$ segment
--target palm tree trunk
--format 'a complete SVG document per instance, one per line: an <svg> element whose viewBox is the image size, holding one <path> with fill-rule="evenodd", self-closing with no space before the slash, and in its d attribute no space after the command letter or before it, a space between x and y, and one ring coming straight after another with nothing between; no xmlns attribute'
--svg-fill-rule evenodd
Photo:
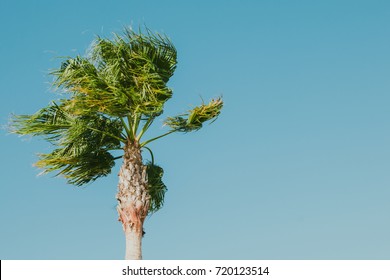
<svg viewBox="0 0 390 280"><path fill-rule="evenodd" d="M124 161L119 173L119 179L117 199L118 203L117 209L119 216L119 220L122 223L126 238L126 252L125 259L142 259L142 253L141 246L142 242L143 224L149 210L150 196L147 190L147 180L146 167L142 163L141 151L138 143L129 141L124 148Z"/></svg>

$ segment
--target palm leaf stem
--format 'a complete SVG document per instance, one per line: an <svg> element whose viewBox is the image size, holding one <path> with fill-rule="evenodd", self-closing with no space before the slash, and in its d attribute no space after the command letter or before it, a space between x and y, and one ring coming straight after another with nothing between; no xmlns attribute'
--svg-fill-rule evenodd
<svg viewBox="0 0 390 280"><path fill-rule="evenodd" d="M122 124L126 132L128 139L129 137L130 139L132 134L130 129L128 125L124 120L123 118L120 118ZM130 119L128 115L128 120L130 124Z"/></svg>
<svg viewBox="0 0 390 280"><path fill-rule="evenodd" d="M176 130L172 130L166 133L156 137L148 140L140 144L142 145L139 146L144 147L146 147L144 146L152 142L168 135L174 132L176 132Z"/></svg>
<svg viewBox="0 0 390 280"><path fill-rule="evenodd" d="M135 138L134 129L133 125L134 127L134 119L133 121L130 115L127 115L128 127L128 137L130 140L134 140Z"/></svg>
<svg viewBox="0 0 390 280"><path fill-rule="evenodd" d="M154 165L154 157L153 153L151 149L145 146L143 148L147 149L149 152L151 156L151 164Z"/></svg>
<svg viewBox="0 0 390 280"><path fill-rule="evenodd" d="M141 119L139 114L135 114L133 121L132 130L133 128L133 139L136 139L137 132L139 124Z"/></svg>
<svg viewBox="0 0 390 280"><path fill-rule="evenodd" d="M146 122L143 127L139 134L138 133L137 140L140 140L143 135L148 129L153 122L154 121L154 117L150 117Z"/></svg>

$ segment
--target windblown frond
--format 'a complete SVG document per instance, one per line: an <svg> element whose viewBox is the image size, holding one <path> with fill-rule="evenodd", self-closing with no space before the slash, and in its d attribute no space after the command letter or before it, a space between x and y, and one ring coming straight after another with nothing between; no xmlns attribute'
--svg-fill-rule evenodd
<svg viewBox="0 0 390 280"><path fill-rule="evenodd" d="M71 99L67 102L68 110L72 111L75 114L83 115L84 114L90 114L98 112L114 116L125 116L131 109L131 105L126 94L106 80L106 78L87 58L83 58L79 57L67 59L58 70L51 72L56 78L55 85L72 94Z"/></svg>
<svg viewBox="0 0 390 280"><path fill-rule="evenodd" d="M43 136L47 140L52 141L57 140L61 137L61 133L70 128L74 119L59 107L56 103L52 103L51 105L44 108L32 115L14 115L11 124L10 128L11 132L23 135Z"/></svg>
<svg viewBox="0 0 390 280"><path fill-rule="evenodd" d="M223 102L221 98L212 99L209 104L203 104L192 109L185 114L173 117L168 117L164 123L166 125L172 128L174 131L187 132L198 130L202 127L203 123L212 120L216 119L220 113L223 106Z"/></svg>
<svg viewBox="0 0 390 280"><path fill-rule="evenodd" d="M69 183L79 186L88 183L97 179L100 177L110 174L112 168L115 164L114 158L110 153L103 149L91 150L84 150L80 153L74 154L72 150L65 147L64 148L55 150L48 154L40 154L40 160L35 165L40 168L44 169L44 173L60 170L56 175L62 175L67 179Z"/></svg>
<svg viewBox="0 0 390 280"><path fill-rule="evenodd" d="M164 197L167 190L167 186L163 183L162 179L164 171L161 167L150 162L145 166L147 167L148 183L148 191L151 198L149 210L152 214L162 208L164 201Z"/></svg>
<svg viewBox="0 0 390 280"><path fill-rule="evenodd" d="M164 83L167 83L175 71L177 63L177 52L174 46L167 37L159 34L155 34L147 30L147 34L137 33L126 27L123 37L115 34L115 39L111 40L100 38L97 39L92 49L92 60L98 63L100 69L111 67L120 73L124 71L130 70L146 64L161 77ZM120 58L121 63L118 64L118 58ZM132 82L130 78L129 82Z"/></svg>
<svg viewBox="0 0 390 280"><path fill-rule="evenodd" d="M149 32L145 35L141 33L137 34L129 29L126 29L123 36L116 35L113 40L98 38L92 47L90 59L95 66L100 77L104 80L110 90L123 96L123 100L127 100L126 104L128 112L142 114L147 116L151 115L156 116L162 113L164 104L172 95L172 91L168 88L166 84L174 72L177 62L177 57L176 50L168 38L159 35L155 35Z"/></svg>
<svg viewBox="0 0 390 280"><path fill-rule="evenodd" d="M114 163L114 158L109 152L110 150L119 149L122 141L126 141L120 137L123 127L119 120L111 119L102 115L87 115L81 116L73 115L64 110L64 106L53 103L30 116L24 115L15 117L12 126L13 132L24 135L29 134L37 136L42 136L53 144L56 148L52 153L39 155L41 159L35 164L42 169L44 173L55 171L59 171L57 175L62 174L68 179L69 183L80 185L96 179L109 173Z"/></svg>
<svg viewBox="0 0 390 280"><path fill-rule="evenodd" d="M60 68L51 72L56 78L54 85L72 94L68 107L76 114L87 114L98 112L119 117L139 114L147 116L156 116L162 113L165 102L172 97L172 90L168 88L166 84L174 72L177 62L177 55L176 50L168 38L160 35L156 35L148 31L146 35L138 34L126 28L123 36L116 35L113 40L98 38L92 46L91 55L85 58L78 56L74 58L70 58L63 62Z"/></svg>

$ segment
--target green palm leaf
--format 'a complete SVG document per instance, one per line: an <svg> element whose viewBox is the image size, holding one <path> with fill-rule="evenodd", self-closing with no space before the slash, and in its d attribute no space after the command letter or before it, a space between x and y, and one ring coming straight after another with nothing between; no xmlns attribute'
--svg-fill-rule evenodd
<svg viewBox="0 0 390 280"><path fill-rule="evenodd" d="M164 124L172 128L174 131L187 132L199 130L202 126L204 122L216 119L220 113L223 106L223 102L221 98L212 99L209 104L203 104L194 108L190 110L185 114L180 115L173 117L169 117L165 120Z"/></svg>
<svg viewBox="0 0 390 280"><path fill-rule="evenodd" d="M151 115L156 116L162 113L164 103L172 96L172 91L165 85L173 74L177 64L176 55L176 50L168 38L158 35L154 35L148 31L148 35L138 34L126 28L124 37L116 35L114 40L110 40L102 38L98 38L93 46L91 56L91 60L96 66L101 76L113 90L126 95L131 112L142 114L147 116Z"/></svg>
<svg viewBox="0 0 390 280"><path fill-rule="evenodd" d="M74 115L66 111L64 106L54 103L30 116L24 115L15 117L12 124L12 131L16 133L24 135L29 134L37 136L42 136L56 147L53 152L46 154L40 154L40 160L35 164L44 170L43 173L55 171L59 171L57 175L63 175L68 179L69 183L80 185L94 180L109 173L114 164L114 157L108 152L111 150L119 149L121 145L121 141L125 141L121 134L123 128L122 124L119 120L111 119L102 115L86 115L82 116Z"/></svg>
<svg viewBox="0 0 390 280"><path fill-rule="evenodd" d="M163 170L160 166L156 165L151 162L150 162L145 166L147 167L148 183L148 191L151 198L149 212L153 213L159 210L163 206L165 194L167 190L167 186L163 183L162 179L164 171Z"/></svg>
<svg viewBox="0 0 390 280"><path fill-rule="evenodd" d="M68 183L78 186L91 182L103 176L110 174L112 169L115 164L115 159L110 153L103 149L91 150L82 149L82 152L75 153L66 147L55 150L48 154L40 154L40 160L34 165L40 168L44 169L43 173L58 171L57 175L63 175L68 181Z"/></svg>
<svg viewBox="0 0 390 280"><path fill-rule="evenodd" d="M80 114L80 115L97 113L98 112L114 116L123 116L130 112L131 108L128 96L111 82L95 66L93 63L86 58L77 57L66 60L59 69L52 72L52 73L56 78L54 85L72 94L71 99L67 102L68 110L71 110L75 114Z"/></svg>
<svg viewBox="0 0 390 280"><path fill-rule="evenodd" d="M60 108L56 103L52 103L52 104L40 110L32 115L14 115L11 124L11 132L23 135L43 136L46 140L53 141L58 140L61 136L61 135L65 130L69 129L73 122L72 117Z"/></svg>

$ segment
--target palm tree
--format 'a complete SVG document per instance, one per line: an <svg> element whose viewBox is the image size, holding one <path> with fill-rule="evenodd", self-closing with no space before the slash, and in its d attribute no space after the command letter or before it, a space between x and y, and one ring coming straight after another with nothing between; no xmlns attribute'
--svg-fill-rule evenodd
<svg viewBox="0 0 390 280"><path fill-rule="evenodd" d="M120 169L117 195L119 220L122 224L126 239L126 259L142 259L141 245L143 232L143 224L147 215L158 211L163 205L166 187L162 180L163 169L155 164L153 154L147 144L175 132L189 132L199 130L205 122L216 119L224 105L221 98L212 99L208 104L203 103L183 114L166 118L163 124L169 128L164 134L148 139L144 139L144 134L162 113L164 105L172 96L172 90L166 85L174 73L177 63L177 52L170 40L165 36L149 31L137 33L126 27L122 34L114 34L113 39L97 37L88 55L65 59L59 68L51 72L54 77L54 87L63 91L65 98L53 102L32 115L17 115L12 118L11 131L21 135L41 136L53 145L52 153L40 154L36 166L43 169L43 173L54 172L65 177L69 183L78 186L84 185L110 173L117 159L124 160ZM151 161L143 161L141 150L150 152ZM118 150L124 151L119 157Z"/></svg>

